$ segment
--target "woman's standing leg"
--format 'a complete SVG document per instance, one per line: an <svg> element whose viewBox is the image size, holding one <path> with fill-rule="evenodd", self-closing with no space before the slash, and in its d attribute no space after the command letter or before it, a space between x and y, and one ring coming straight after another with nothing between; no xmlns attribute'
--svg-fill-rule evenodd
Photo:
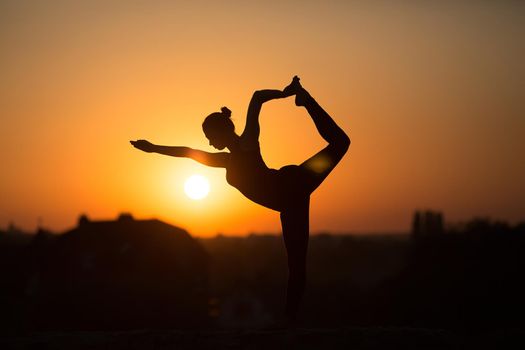
<svg viewBox="0 0 525 350"><path fill-rule="evenodd" d="M286 315L289 321L295 321L303 296L306 282L306 259L309 235L309 196L307 198L297 203L289 209L282 211L280 215L284 241L287 253L289 274L286 301Z"/></svg>

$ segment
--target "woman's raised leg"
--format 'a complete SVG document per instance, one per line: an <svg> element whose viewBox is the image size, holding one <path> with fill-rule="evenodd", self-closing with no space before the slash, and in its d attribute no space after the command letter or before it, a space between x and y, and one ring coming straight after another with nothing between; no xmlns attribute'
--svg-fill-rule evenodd
<svg viewBox="0 0 525 350"><path fill-rule="evenodd" d="M350 145L350 139L346 133L339 127L331 117L299 83L299 78L295 77L291 85L295 91L296 97L295 101L297 106L304 106L313 120L316 127L320 135L328 142L328 146L313 156L308 159L300 165L305 170L306 177L305 181L307 185L309 193L313 192L322 182L338 163L347 151Z"/></svg>

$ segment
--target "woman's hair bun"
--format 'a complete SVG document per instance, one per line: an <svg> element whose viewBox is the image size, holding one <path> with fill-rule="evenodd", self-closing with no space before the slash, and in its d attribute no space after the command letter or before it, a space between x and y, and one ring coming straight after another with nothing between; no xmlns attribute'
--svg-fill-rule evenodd
<svg viewBox="0 0 525 350"><path fill-rule="evenodd" d="M230 110L226 107L222 107L221 110L222 114L228 118L230 118L232 113L231 110Z"/></svg>

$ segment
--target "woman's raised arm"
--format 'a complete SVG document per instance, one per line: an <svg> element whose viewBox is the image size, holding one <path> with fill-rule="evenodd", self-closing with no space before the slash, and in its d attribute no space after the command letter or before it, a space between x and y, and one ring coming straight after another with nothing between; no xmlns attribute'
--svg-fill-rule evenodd
<svg viewBox="0 0 525 350"><path fill-rule="evenodd" d="M257 142L260 133L259 116L263 103L267 102L274 99L286 98L295 94L295 86L299 79L296 75L290 84L282 90L276 90L268 89L255 91L249 104L245 129L241 135L243 142L247 142L248 144Z"/></svg>
<svg viewBox="0 0 525 350"><path fill-rule="evenodd" d="M260 132L259 116L263 103L274 99L278 99L290 96L284 92L280 90L271 90L261 90L255 91L252 97L248 107L246 123L245 128L241 136L243 142L247 142L249 144L253 142L256 143L258 140Z"/></svg>
<svg viewBox="0 0 525 350"><path fill-rule="evenodd" d="M156 153L176 157L183 157L190 158L202 164L213 167L225 167L227 166L230 154L226 152L212 153L181 146L162 146L153 144L146 140L129 141L136 148L145 152L152 153Z"/></svg>

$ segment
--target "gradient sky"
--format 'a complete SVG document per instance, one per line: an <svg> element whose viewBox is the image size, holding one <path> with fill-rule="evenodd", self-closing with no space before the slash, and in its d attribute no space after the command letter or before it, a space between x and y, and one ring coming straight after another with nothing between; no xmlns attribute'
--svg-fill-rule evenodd
<svg viewBox="0 0 525 350"><path fill-rule="evenodd" d="M349 153L312 197L311 231L352 232L408 231L413 210L421 207L442 210L447 221L462 221L476 215L515 222L525 217L525 1L68 1L0 1L0 229L12 222L23 229L34 230L38 224L57 232L73 227L81 212L94 219L112 219L125 210L140 218L156 217L200 235L280 232L278 213L253 204L225 182L225 169L206 168L190 160L143 153L133 149L127 141L143 137L157 144L182 145L212 151L200 128L204 117L224 105L231 108L238 132L242 131L247 105L254 89L285 87L296 73L302 77L302 83L353 139ZM301 162L325 145L306 112L287 100L272 101L261 111L261 149L270 168ZM196 172L211 179L211 194L203 201L191 201L183 192L183 180Z"/></svg>

